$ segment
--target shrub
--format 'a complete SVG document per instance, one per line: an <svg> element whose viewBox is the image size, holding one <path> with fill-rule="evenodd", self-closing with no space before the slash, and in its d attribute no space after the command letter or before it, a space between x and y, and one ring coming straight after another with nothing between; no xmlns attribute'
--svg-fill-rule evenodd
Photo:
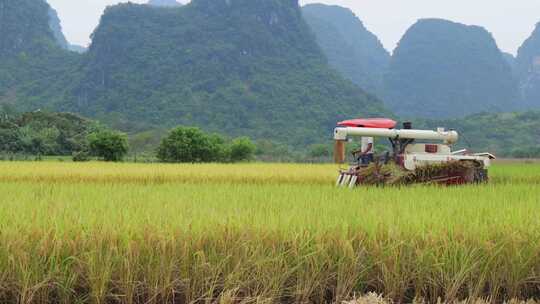
<svg viewBox="0 0 540 304"><path fill-rule="evenodd" d="M223 161L225 156L224 143L224 139L218 135L209 135L205 133L198 128L190 127L178 127L174 129L162 140L157 152L157 156L160 161L167 162L176 162L191 163L208 162Z"/></svg>
<svg viewBox="0 0 540 304"><path fill-rule="evenodd" d="M257 148L255 144L247 137L242 137L234 140L231 144L229 150L230 155L229 157L231 162L236 162L250 160L252 160Z"/></svg>
<svg viewBox="0 0 540 304"><path fill-rule="evenodd" d="M88 144L90 149L90 153L95 156L99 157L106 161L121 161L128 151L128 145L127 136L123 133L114 131L106 130L102 130L89 134L88 139Z"/></svg>

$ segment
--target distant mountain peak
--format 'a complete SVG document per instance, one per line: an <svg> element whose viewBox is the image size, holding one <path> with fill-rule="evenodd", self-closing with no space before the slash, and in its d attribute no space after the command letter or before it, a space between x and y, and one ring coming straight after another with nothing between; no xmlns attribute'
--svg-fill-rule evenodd
<svg viewBox="0 0 540 304"><path fill-rule="evenodd" d="M72 51L78 53L84 53L86 50L86 48L82 46L70 44L63 33L63 30L61 24L61 20L60 20L57 12L54 8L50 7L48 12L49 20L49 27L53 34L55 40L59 46L63 49Z"/></svg>
<svg viewBox="0 0 540 304"><path fill-rule="evenodd" d="M59 20L56 14L44 0L0 0L0 55L16 55L22 52L40 55L45 49L66 43L60 28Z"/></svg>
<svg viewBox="0 0 540 304"><path fill-rule="evenodd" d="M165 128L177 125L198 126L209 131L218 131L231 136L249 136L255 139L269 139L293 145L306 145L320 140L336 122L350 116L373 116L390 115L381 102L344 79L328 66L325 58L303 18L297 0L193 0L191 4L175 9L160 9L147 5L126 3L108 7L94 32L89 50L81 57L73 56L75 74L50 85L51 89L39 95L56 97L63 109L99 118L123 130L143 130L157 127ZM33 98L24 101L26 105L33 101L47 99ZM69 91L61 90L57 87L69 87Z"/></svg>
<svg viewBox="0 0 540 304"><path fill-rule="evenodd" d="M385 76L385 103L399 115L410 117L444 118L463 116L474 113L489 111L499 112L516 110L519 105L516 101L518 99L515 81L510 67L491 34L483 27L466 25L442 19L421 19L409 28L395 49L389 69Z"/></svg>
<svg viewBox="0 0 540 304"><path fill-rule="evenodd" d="M175 0L149 0L149 1L147 4L151 6L162 7L178 7L183 5Z"/></svg>
<svg viewBox="0 0 540 304"><path fill-rule="evenodd" d="M49 18L49 26L51 30L53 33L54 37L57 42L62 48L67 49L69 48L69 45L63 33L61 25L61 22L59 18L56 10L51 7L48 12Z"/></svg>
<svg viewBox="0 0 540 304"><path fill-rule="evenodd" d="M369 31L362 22L350 9L334 5L316 4L309 4L302 8L303 15L306 21L310 26L316 37L319 45L328 59L330 65L337 70L344 76L362 88L374 94L381 94L383 74L390 61L390 54L383 46L378 37Z"/></svg>
<svg viewBox="0 0 540 304"><path fill-rule="evenodd" d="M515 62L514 70L520 82L519 86L521 95L525 104L525 105L534 107L535 108L540 108L540 27L540 23L538 23L532 34L530 36L522 45L519 49Z"/></svg>

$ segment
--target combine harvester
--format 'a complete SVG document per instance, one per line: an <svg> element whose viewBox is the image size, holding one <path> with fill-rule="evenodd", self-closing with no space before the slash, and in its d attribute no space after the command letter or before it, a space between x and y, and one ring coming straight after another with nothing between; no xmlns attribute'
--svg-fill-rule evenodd
<svg viewBox="0 0 540 304"><path fill-rule="evenodd" d="M348 170L341 170L337 182L338 186L353 188L360 185L399 185L420 183L431 184L455 185L488 182L488 168L495 157L489 153L470 153L466 150L452 151L450 147L458 141L459 137L457 131L439 128L435 131L429 130L414 130L411 123L403 123L403 129L395 129L397 123L390 119L356 119L340 122L334 131L335 148L334 155L336 163L341 164L345 163L345 144L355 137L361 137L364 144L363 150L353 151L355 161ZM373 138L389 138L392 150L376 157L369 150L373 151L374 143ZM416 141L424 141L424 144Z"/></svg>

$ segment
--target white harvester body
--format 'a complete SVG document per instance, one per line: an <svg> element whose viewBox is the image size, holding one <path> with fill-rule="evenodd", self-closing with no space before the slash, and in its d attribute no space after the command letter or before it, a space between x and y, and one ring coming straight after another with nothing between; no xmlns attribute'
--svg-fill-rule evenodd
<svg viewBox="0 0 540 304"><path fill-rule="evenodd" d="M449 163L454 162L470 162L478 169L481 181L487 180L487 169L495 157L489 153L470 153L466 150L461 150L452 152L451 146L459 141L459 136L458 132L441 128L434 130L413 130L410 123L405 124L409 128L399 129L394 129L396 122L386 119L360 119L341 122L334 131L334 139L336 143L335 155L337 163L343 163L345 159L345 143L351 140L355 137L369 137L388 138L392 144L393 152L391 157L396 164L408 171L414 171L418 168L424 166ZM361 169L361 164L359 163L352 166L347 172L352 172L353 177L348 178L356 183L357 178L353 175ZM422 141L426 141L428 143L418 143L417 140ZM342 172L340 178L342 178L344 173ZM363 127L364 124L370 127Z"/></svg>
<svg viewBox="0 0 540 304"><path fill-rule="evenodd" d="M474 161L482 164L485 169L491 166L491 160L495 158L494 156L488 153L474 154L465 155L452 153L450 146L442 144L437 145L429 144L431 145L423 144L410 144L405 150L403 164L404 168L410 171L414 171L417 167L434 164L441 164L456 161ZM437 152L426 152L428 147L429 147ZM438 147L435 149L432 147Z"/></svg>

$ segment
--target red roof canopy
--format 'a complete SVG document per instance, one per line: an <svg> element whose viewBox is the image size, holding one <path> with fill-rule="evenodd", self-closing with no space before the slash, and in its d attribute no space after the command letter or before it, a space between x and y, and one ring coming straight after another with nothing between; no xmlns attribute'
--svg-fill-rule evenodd
<svg viewBox="0 0 540 304"><path fill-rule="evenodd" d="M394 129L397 124L397 122L391 119L381 118L373 118L369 119L355 119L343 121L338 123L338 126L343 127L360 127L371 128L390 129Z"/></svg>

